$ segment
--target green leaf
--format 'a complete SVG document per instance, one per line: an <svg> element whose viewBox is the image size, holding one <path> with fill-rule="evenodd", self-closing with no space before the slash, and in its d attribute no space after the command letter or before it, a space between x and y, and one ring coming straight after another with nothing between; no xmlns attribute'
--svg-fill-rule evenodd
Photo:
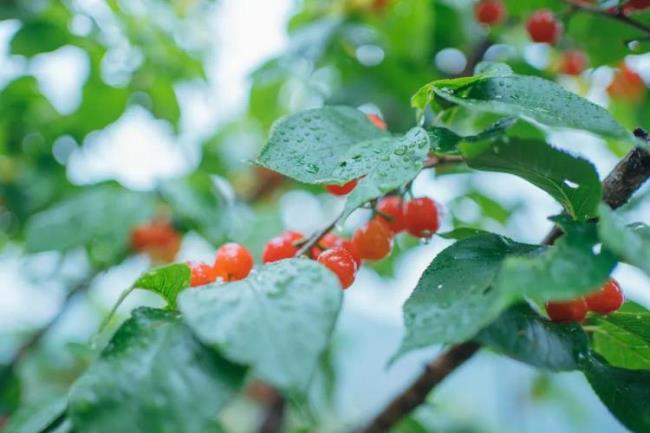
<svg viewBox="0 0 650 433"><path fill-rule="evenodd" d="M604 317L600 316L592 318L596 327L593 336L593 348L613 366L630 369L641 369L650 370L650 311L628 301L619 312Z"/></svg>
<svg viewBox="0 0 650 433"><path fill-rule="evenodd" d="M10 50L11 54L32 57L38 54L53 51L73 41L73 36L63 27L45 19L38 18L24 23L21 28L17 31L11 40L10 45Z"/></svg>
<svg viewBox="0 0 650 433"><path fill-rule="evenodd" d="M225 239L226 229L223 223L223 219L225 207L223 200L209 176L201 172L195 172L189 176L170 180L161 185L160 190L163 197L172 208L175 217L184 224L198 233L213 244L221 244Z"/></svg>
<svg viewBox="0 0 650 433"><path fill-rule="evenodd" d="M102 129L118 120L126 110L130 93L129 88L122 88L114 87L105 83L98 72L92 71L82 90L82 99L80 104L76 111L68 118L69 124L68 131L80 142L91 132Z"/></svg>
<svg viewBox="0 0 650 433"><path fill-rule="evenodd" d="M64 415L67 403L66 398L55 398L38 402L21 408L14 414L10 418L10 420L3 433L40 433L54 424L58 419Z"/></svg>
<svg viewBox="0 0 650 433"><path fill-rule="evenodd" d="M602 187L594 166L586 160L557 149L541 141L510 138L501 140L464 143L459 146L468 165L478 170L494 171L513 174L526 180L548 193L562 204L567 213L576 219L584 220L597 216L597 211L602 195Z"/></svg>
<svg viewBox="0 0 650 433"><path fill-rule="evenodd" d="M255 376L283 390L300 392L305 390L320 358L327 346L341 305L342 293L339 283L334 275L316 262L300 259L292 259L277 262L264 266L245 280L184 291L179 297L179 307L187 323L203 342L214 347L229 360L252 367Z"/></svg>
<svg viewBox="0 0 650 433"><path fill-rule="evenodd" d="M91 248L95 257L102 257L109 261L125 251L128 246L130 229L136 224L149 218L153 212L153 198L150 194L128 191L116 186L105 185L96 187L89 187L41 212L33 215L26 224L26 250L31 253L54 250L65 251L84 246Z"/></svg>
<svg viewBox="0 0 650 433"><path fill-rule="evenodd" d="M627 370L610 366L593 355L584 366L583 371L596 393L616 418L631 431L637 433L647 433L650 429L650 371Z"/></svg>
<svg viewBox="0 0 650 433"><path fill-rule="evenodd" d="M356 144L349 149L340 160L332 175L339 179L351 179L363 176L347 199L344 212L347 215L368 201L382 196L401 187L415 178L423 167L423 162L429 151L429 139L427 133L421 128L413 128L401 137L377 139Z"/></svg>
<svg viewBox="0 0 650 433"><path fill-rule="evenodd" d="M650 227L644 224L639 223L631 225L626 225L619 216L603 203L599 208L600 212L600 220L598 226L598 231L604 246L615 254L622 260L637 267L650 275Z"/></svg>
<svg viewBox="0 0 650 433"><path fill-rule="evenodd" d="M540 249L526 256L508 258L503 264L495 284L501 291L528 296L541 301L571 299L592 292L607 280L617 262L612 254L605 250L594 252L599 241L594 224L572 222L565 216L552 218L556 222L560 223L565 234L553 246Z"/></svg>
<svg viewBox="0 0 650 433"><path fill-rule="evenodd" d="M160 295L173 307L176 305L176 299L179 293L184 289L190 286L191 272L190 267L183 263L172 264L155 268L145 273L134 282L132 287L152 291Z"/></svg>
<svg viewBox="0 0 650 433"><path fill-rule="evenodd" d="M494 322L480 333L477 338L481 343L520 361L536 367L556 371L569 371L578 369L578 362L589 354L587 336L578 324L556 324L542 317L526 304L520 304L510 308L505 312Z"/></svg>
<svg viewBox="0 0 650 433"><path fill-rule="evenodd" d="M337 168L341 158L353 144L387 136L386 132L374 126L361 111L349 107L337 106L303 111L280 120L274 124L268 141L257 161L261 165L302 182L311 184L330 183L342 183L358 176L354 175L347 179L333 179L332 172Z"/></svg>
<svg viewBox="0 0 650 433"><path fill-rule="evenodd" d="M198 342L176 313L148 308L139 308L133 312L132 317L123 324L113 337L101 355L75 383L70 391L68 415L73 422L76 432L110 433L119 432L142 433L158 432L163 433L204 433L214 422L214 418L219 410L242 384L244 370L224 360L218 355Z"/></svg>
<svg viewBox="0 0 650 433"><path fill-rule="evenodd" d="M21 381L17 374L13 365L4 365L0 364L0 417L6 416L12 413L19 405L21 397Z"/></svg>
<svg viewBox="0 0 650 433"><path fill-rule="evenodd" d="M492 234L483 234L456 242L437 256L422 275L414 291L403 307L406 330L406 335L402 343L401 354L413 349L441 343L455 343L468 340L497 317L508 305L512 300L509 296L491 287L503 261L508 255L525 253L535 250L535 246L516 243L509 239Z"/></svg>
<svg viewBox="0 0 650 433"><path fill-rule="evenodd" d="M427 131L429 136L431 151L438 154L452 154L450 155L461 154L458 146L462 141L473 142L496 138L504 135L508 128L512 127L517 122L516 118L509 117L500 120L491 125L479 134L462 137L446 127L434 127Z"/></svg>
<svg viewBox="0 0 650 433"><path fill-rule="evenodd" d="M421 109L438 97L454 104L460 105L474 110L530 119L549 126L574 128L616 138L631 139L631 135L603 108L579 96L564 89L556 83L538 77L530 76L509 75L507 76L482 76L434 81L421 88L414 98L413 105Z"/></svg>

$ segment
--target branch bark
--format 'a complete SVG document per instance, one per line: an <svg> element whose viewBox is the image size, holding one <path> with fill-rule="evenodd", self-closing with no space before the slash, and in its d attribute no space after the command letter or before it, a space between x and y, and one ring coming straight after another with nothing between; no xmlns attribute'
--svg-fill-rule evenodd
<svg viewBox="0 0 650 433"><path fill-rule="evenodd" d="M615 20L637 29L650 35L650 27L644 23L636 20L628 16L624 11L622 7L617 7L609 9L603 9L587 4L583 1L575 0L562 0L562 1L576 10L582 11L610 19Z"/></svg>
<svg viewBox="0 0 650 433"><path fill-rule="evenodd" d="M362 429L359 433L386 433L403 418L409 414L423 402L432 389L459 367L479 350L479 344L470 341L453 346L433 361L427 365L423 373L403 392L394 398L377 417L373 419L369 425ZM650 153L640 148L636 148L629 152L613 169L603 182L603 199L611 208L616 208L628 201L631 196L650 176ZM563 233L553 234L555 228L544 240L543 244L550 245Z"/></svg>

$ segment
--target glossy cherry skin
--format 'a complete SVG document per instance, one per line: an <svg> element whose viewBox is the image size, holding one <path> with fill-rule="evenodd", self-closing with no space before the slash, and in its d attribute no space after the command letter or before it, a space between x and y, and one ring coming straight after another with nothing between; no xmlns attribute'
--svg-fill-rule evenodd
<svg viewBox="0 0 650 433"><path fill-rule="evenodd" d="M322 264L336 274L343 289L347 288L354 282L357 266L353 256L350 252L343 248L339 247L335 247L324 251L318 258L318 262Z"/></svg>
<svg viewBox="0 0 650 433"><path fill-rule="evenodd" d="M605 315L615 312L621 308L625 300L624 295L618 283L615 279L610 279L597 291L585 297L585 299L588 309L593 312Z"/></svg>
<svg viewBox="0 0 650 433"><path fill-rule="evenodd" d="M246 278L254 266L254 260L249 250L240 244L234 243L227 243L220 247L217 251L214 264L214 269L217 277L225 281L236 281Z"/></svg>
<svg viewBox="0 0 650 433"><path fill-rule="evenodd" d="M392 248L393 234L386 222L380 218L374 218L357 230L352 239L352 244L362 259L371 260L380 260L390 254Z"/></svg>
<svg viewBox="0 0 650 433"><path fill-rule="evenodd" d="M583 298L573 300L556 302L549 302L546 306L547 313L552 321L558 323L563 323L580 322L584 320L588 310L586 302Z"/></svg>

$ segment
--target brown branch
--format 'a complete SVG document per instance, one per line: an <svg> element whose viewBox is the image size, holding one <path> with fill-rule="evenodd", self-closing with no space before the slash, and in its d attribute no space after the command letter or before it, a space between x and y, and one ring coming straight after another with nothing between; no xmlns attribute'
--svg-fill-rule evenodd
<svg viewBox="0 0 650 433"><path fill-rule="evenodd" d="M481 62L485 54L490 47L493 43L490 38L486 36L486 37L479 41L479 42L468 56L467 63L463 71L456 76L458 77L464 77L473 75L475 67Z"/></svg>
<svg viewBox="0 0 650 433"><path fill-rule="evenodd" d="M644 23L636 20L630 17L625 13L623 8L619 6L611 9L604 9L598 8L577 0L561 0L575 10L583 11L591 14L618 21L627 25L635 28L648 34L650 34L650 27Z"/></svg>
<svg viewBox="0 0 650 433"><path fill-rule="evenodd" d="M283 396L275 390L272 390L273 394L268 403L266 414L264 419L258 430L259 433L276 433L280 431L283 423L286 402Z"/></svg>
<svg viewBox="0 0 650 433"><path fill-rule="evenodd" d="M375 419L359 433L386 433L403 418L424 402L431 390L468 359L477 352L480 347L476 342L466 342L452 347L426 366L425 371L403 392L394 398ZM614 209L628 201L631 196L650 176L650 152L637 148L629 152L614 168L603 182L603 200ZM544 240L543 244L550 245L562 234L553 235L553 230ZM635 135L640 136L636 130Z"/></svg>
<svg viewBox="0 0 650 433"><path fill-rule="evenodd" d="M368 426L363 429L360 433L383 433L388 431L400 420L424 402L429 392L452 372L477 352L480 347L478 343L467 342L452 347L430 363L426 365L424 372L412 383L410 387L391 402Z"/></svg>

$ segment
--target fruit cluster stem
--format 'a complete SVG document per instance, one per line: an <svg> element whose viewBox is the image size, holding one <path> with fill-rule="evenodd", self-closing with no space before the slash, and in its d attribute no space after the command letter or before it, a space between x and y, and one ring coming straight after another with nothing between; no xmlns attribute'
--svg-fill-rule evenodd
<svg viewBox="0 0 650 433"><path fill-rule="evenodd" d="M426 400L429 393L450 374L479 351L480 345L474 342L466 342L453 346L444 352L426 366L424 370L406 390L391 400L388 404L365 428L361 429L358 433L383 433L387 432L400 421ZM613 169L603 182L603 199L611 208L616 208L627 202L631 196L650 176L650 152L640 148L635 148L626 155ZM544 239L544 244L551 245L560 235L560 231L557 236L551 235L555 229ZM647 135L643 137L638 129L634 134L639 137L647 139Z"/></svg>

